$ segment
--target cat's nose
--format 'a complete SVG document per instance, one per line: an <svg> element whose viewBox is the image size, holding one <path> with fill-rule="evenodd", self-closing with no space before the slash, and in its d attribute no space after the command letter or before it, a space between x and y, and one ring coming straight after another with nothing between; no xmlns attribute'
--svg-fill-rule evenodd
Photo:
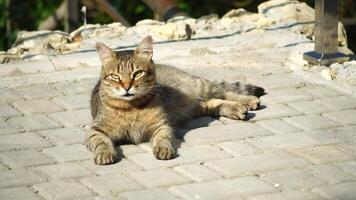
<svg viewBox="0 0 356 200"><path fill-rule="evenodd" d="M131 84L128 82L122 82L122 86L124 90L129 91L131 87Z"/></svg>

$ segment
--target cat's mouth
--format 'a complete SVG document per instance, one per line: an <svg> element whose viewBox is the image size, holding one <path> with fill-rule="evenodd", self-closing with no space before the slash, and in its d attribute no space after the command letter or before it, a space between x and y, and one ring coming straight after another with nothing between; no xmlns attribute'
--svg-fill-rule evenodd
<svg viewBox="0 0 356 200"><path fill-rule="evenodd" d="M132 97L136 95L131 93L127 93L121 96L126 97Z"/></svg>
<svg viewBox="0 0 356 200"><path fill-rule="evenodd" d="M134 99L136 95L133 93L128 93L128 92L120 96L121 99L129 101Z"/></svg>

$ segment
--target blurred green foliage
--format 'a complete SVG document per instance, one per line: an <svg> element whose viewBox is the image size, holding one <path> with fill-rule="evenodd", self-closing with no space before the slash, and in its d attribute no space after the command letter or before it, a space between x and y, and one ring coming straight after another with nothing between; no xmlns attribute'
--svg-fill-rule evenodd
<svg viewBox="0 0 356 200"><path fill-rule="evenodd" d="M14 42L17 32L23 30L36 30L40 23L49 16L52 15L62 2L64 0L11 0L13 6L9 9L11 16L11 34L6 35L6 19L5 15L6 11L6 0L0 0L0 49L6 49ZM176 0L178 7L194 18L204 15L215 13L221 16L228 11L239 7L243 7L247 10L256 12L257 5L267 0L184 0ZM133 26L138 21L147 18L154 18L154 14L142 0L108 0ZM104 13L95 9L89 9L87 15L87 21L92 24L99 23L108 23L112 22L112 19ZM348 16L351 9L351 14L355 14L356 8L348 8L345 2L354 1L352 0L340 0L341 9L340 10L341 15L346 13ZM314 6L314 0L300 0L309 4L310 6ZM63 30L63 23L56 29ZM244 4L244 2L249 2L248 4ZM355 6L356 3L352 4Z"/></svg>

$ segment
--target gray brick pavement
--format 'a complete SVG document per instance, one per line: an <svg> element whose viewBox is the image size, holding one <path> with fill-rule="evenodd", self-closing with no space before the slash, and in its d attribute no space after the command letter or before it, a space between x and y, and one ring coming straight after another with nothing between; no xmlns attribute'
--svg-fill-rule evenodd
<svg viewBox="0 0 356 200"><path fill-rule="evenodd" d="M320 179L314 176L303 170L299 169L289 169L285 170L282 170L269 173L265 176L262 179L274 185L279 186L277 187L284 191L293 190L301 190L303 191L314 187L317 186L323 185L323 181Z"/></svg>
<svg viewBox="0 0 356 200"><path fill-rule="evenodd" d="M239 198L239 196L266 193L275 191L275 188L271 185L262 181L255 177L241 177L237 178L231 179L213 181L201 183L197 183L175 186L169 188L170 191L180 196L185 199L189 200L194 199L203 199L207 200L218 199L225 199L231 197Z"/></svg>
<svg viewBox="0 0 356 200"><path fill-rule="evenodd" d="M9 200L40 200L43 198L41 198L28 188L26 187L13 187L15 188L0 189L0 199Z"/></svg>
<svg viewBox="0 0 356 200"><path fill-rule="evenodd" d="M257 173L262 173L266 171L278 170L293 166L293 167L297 168L301 168L306 166L310 163L305 159L294 156L284 152L272 152L270 153L260 154L249 156L230 158L212 161L206 162L206 166L219 172L228 177L232 177L241 175L245 175Z"/></svg>
<svg viewBox="0 0 356 200"><path fill-rule="evenodd" d="M135 180L129 177L121 175L103 175L105 176L92 177L86 178L81 180L82 183L89 188L103 196L108 195L117 195L121 192L124 192L136 190L143 189L143 186L135 181Z"/></svg>
<svg viewBox="0 0 356 200"><path fill-rule="evenodd" d="M17 101L13 103L14 107L21 111L22 112L26 115L39 114L44 114L62 111L64 110L61 106L57 105L49 100L41 99L36 99L38 100L19 101Z"/></svg>
<svg viewBox="0 0 356 200"><path fill-rule="evenodd" d="M79 110L73 110L61 112L54 113L49 115L52 118L61 123L66 127L82 126L83 125L90 124L92 120L90 109L81 109Z"/></svg>
<svg viewBox="0 0 356 200"><path fill-rule="evenodd" d="M84 145L80 144L75 144L73 145L60 146L58 147L47 148L43 150L43 153L52 157L59 162L68 162L84 160L90 159L92 155L86 148Z"/></svg>
<svg viewBox="0 0 356 200"><path fill-rule="evenodd" d="M74 182L70 181L56 181L54 182L49 182L37 184L33 186L36 191L42 196L46 199L55 200L77 199L83 199L83 198L92 196L93 194L89 189L79 183Z"/></svg>
<svg viewBox="0 0 356 200"><path fill-rule="evenodd" d="M21 168L22 169L15 169L4 171L0 171L0 179L4 181L0 181L0 188L5 187L11 187L28 186L45 181L45 179L41 177L29 169L25 169Z"/></svg>
<svg viewBox="0 0 356 200"><path fill-rule="evenodd" d="M317 195L307 191L300 191L296 190L294 191L287 191L275 193L265 194L250 196L247 200L290 200L323 200L325 199Z"/></svg>
<svg viewBox="0 0 356 200"><path fill-rule="evenodd" d="M7 152L0 153L0 158L3 163L12 168L19 168L33 166L38 165L53 164L54 160L37 150L30 149L30 150L15 151Z"/></svg>
<svg viewBox="0 0 356 200"><path fill-rule="evenodd" d="M335 185L329 185L318 187L312 190L312 192L314 192L318 194L327 199L334 200L351 200L356 199L356 194L353 192L356 186L356 182L349 182L347 183L343 183Z"/></svg>
<svg viewBox="0 0 356 200"><path fill-rule="evenodd" d="M0 136L0 151L12 150L19 149L23 149L38 148L49 147L53 145L41 137L34 133L19 133L21 134L1 135Z"/></svg>

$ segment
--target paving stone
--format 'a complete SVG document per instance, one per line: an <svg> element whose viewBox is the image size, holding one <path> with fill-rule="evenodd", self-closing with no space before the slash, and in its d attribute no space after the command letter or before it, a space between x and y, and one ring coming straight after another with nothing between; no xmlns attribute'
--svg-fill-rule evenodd
<svg viewBox="0 0 356 200"><path fill-rule="evenodd" d="M315 102L320 104L328 108L329 110L336 111L356 108L356 99L354 98L349 97L345 96L337 96L335 97L331 97L315 100Z"/></svg>
<svg viewBox="0 0 356 200"><path fill-rule="evenodd" d="M7 104L3 104L1 105L0 106L0 117L6 117L19 116L23 114Z"/></svg>
<svg viewBox="0 0 356 200"><path fill-rule="evenodd" d="M4 164L5 163L8 166L12 168L18 168L32 166L37 165L50 164L54 163L54 160L46 156L40 152L36 150L24 150L22 151L15 151L0 153L0 158Z"/></svg>
<svg viewBox="0 0 356 200"><path fill-rule="evenodd" d="M335 185L328 185L319 187L312 190L312 192L316 193L328 199L333 200L352 200L356 199L356 193L354 192L350 192L353 191L356 187L356 182L351 182L347 183L343 183Z"/></svg>
<svg viewBox="0 0 356 200"><path fill-rule="evenodd" d="M27 169L12 169L14 170L0 171L0 180L7 180L5 181L1 181L0 183L0 187L14 187L21 186L30 185L46 181L44 179L36 174L32 171Z"/></svg>
<svg viewBox="0 0 356 200"><path fill-rule="evenodd" d="M255 148L250 145L245 143L243 139L242 141L234 142L229 142L219 143L215 145L217 146L229 153L235 156L241 156L252 155L260 153L262 153L263 152L259 149Z"/></svg>
<svg viewBox="0 0 356 200"><path fill-rule="evenodd" d="M92 90L95 86L97 84L99 77L94 77L96 78L89 78L80 80L80 83L90 90Z"/></svg>
<svg viewBox="0 0 356 200"><path fill-rule="evenodd" d="M192 180L199 182L200 182L217 179L222 177L222 176L215 172L207 168L203 165L198 163L192 163L194 164L179 165L173 169L186 177L188 177Z"/></svg>
<svg viewBox="0 0 356 200"><path fill-rule="evenodd" d="M0 199L5 200L40 200L42 199L38 196L28 188L26 187L18 187L16 188L0 189Z"/></svg>
<svg viewBox="0 0 356 200"><path fill-rule="evenodd" d="M78 178L91 176L94 174L89 171L89 170L77 163L59 163L59 164L40 166L33 169L37 172L37 173L42 174L47 177L51 180L68 179Z"/></svg>
<svg viewBox="0 0 356 200"><path fill-rule="evenodd" d="M200 183L189 184L183 185L173 186L169 188L170 191L180 196L185 199L192 200L192 199L217 200L230 198L232 197L237 198L243 195L248 195L264 193L271 192L275 191L274 187L260 180L255 177L241 177L237 178L221 180Z"/></svg>
<svg viewBox="0 0 356 200"><path fill-rule="evenodd" d="M18 88L15 88L15 91L24 97L24 98L29 99L50 98L49 97L61 96L63 94L49 85L33 85L35 86L30 86Z"/></svg>
<svg viewBox="0 0 356 200"><path fill-rule="evenodd" d="M100 73L99 68L88 68L84 69L75 69L68 71L57 71L49 73L31 74L20 76L1 78L0 76L0 88L8 88L21 87L21 90L25 90L30 87L34 87L34 85L42 85L40 84L46 85L58 82L80 80L86 78L91 78L93 77L98 78ZM49 97L52 95L45 95ZM52 86L51 89L55 89ZM58 94L54 96L59 96ZM44 91L46 92L46 90L42 90ZM44 94L39 94L42 95Z"/></svg>
<svg viewBox="0 0 356 200"><path fill-rule="evenodd" d="M248 115L248 118L250 115L251 120L255 121L258 120L270 119L277 118L294 116L302 114L301 113L291 108L290 108L283 104L270 104L272 105L267 105L267 107L261 110L254 111L250 111Z"/></svg>
<svg viewBox="0 0 356 200"><path fill-rule="evenodd" d="M93 196L92 192L84 186L80 184L75 182L63 181L57 181L55 182L49 182L37 184L33 186L34 189L39 192L39 194L47 199L52 200L83 199L83 198Z"/></svg>
<svg viewBox="0 0 356 200"><path fill-rule="evenodd" d="M192 130L184 134L184 140L187 145L208 144L214 144L218 142L229 141L235 140L243 138L249 138L258 136L271 135L272 133L267 130L255 125L251 123L237 123L235 124L231 124L220 126L205 127Z"/></svg>
<svg viewBox="0 0 356 200"><path fill-rule="evenodd" d="M57 128L61 127L61 125L55 121L43 115L30 115L32 116L27 116L15 117L8 120L8 121L14 128L26 131L42 130L45 129Z"/></svg>
<svg viewBox="0 0 356 200"><path fill-rule="evenodd" d="M164 160L166 161L157 160L154 156L152 152L137 154L128 157L128 159L132 161L138 165L143 167L145 169L150 169L175 166L181 164L199 162L203 162L211 160L220 159L230 157L230 155L217 148L210 146L191 146L193 147L178 148L178 157L171 160Z"/></svg>
<svg viewBox="0 0 356 200"><path fill-rule="evenodd" d="M21 134L1 135L0 136L0 151L9 150L21 149L38 148L49 147L53 145L50 143L34 133L23 133Z"/></svg>
<svg viewBox="0 0 356 200"><path fill-rule="evenodd" d="M93 160L90 160L81 162L81 165L85 167L94 173L98 175L117 174L122 174L122 175L130 173L130 172L142 170L142 168L126 159L122 159L117 163L109 165L99 165L95 164Z"/></svg>
<svg viewBox="0 0 356 200"><path fill-rule="evenodd" d="M4 103L7 102L9 103L17 100L21 100L23 99L19 94L15 93L13 89L7 88L5 89L0 89L0 102Z"/></svg>
<svg viewBox="0 0 356 200"><path fill-rule="evenodd" d="M63 128L59 129L51 129L37 132L43 137L49 139L49 141L57 146L62 146L72 144L82 144L84 141L86 133L82 130L79 128Z"/></svg>
<svg viewBox="0 0 356 200"><path fill-rule="evenodd" d="M332 120L339 122L343 124L348 124L352 125L356 124L356 110L346 110L342 111L338 111L336 112L324 113L323 117L324 116Z"/></svg>
<svg viewBox="0 0 356 200"><path fill-rule="evenodd" d="M43 151L45 154L49 155L59 162L69 162L73 161L86 160L91 158L92 157L92 153L88 151L84 145L79 144L75 144L73 145L69 145L57 147L48 148Z"/></svg>
<svg viewBox="0 0 356 200"><path fill-rule="evenodd" d="M54 71L54 67L50 61L46 60L47 61L41 60L43 61L29 62L20 62L14 63L0 64L0 76L18 76L24 74L32 74L37 73L50 72Z"/></svg>
<svg viewBox="0 0 356 200"><path fill-rule="evenodd" d="M326 107L322 105L317 103L314 101L298 101L296 102L291 102L287 104L290 107L305 114L318 114L323 113L328 111L330 110Z"/></svg>
<svg viewBox="0 0 356 200"><path fill-rule="evenodd" d="M137 145L137 146L143 150L144 152L148 152L151 153L153 149L152 146L153 145L149 142L144 142L146 143L141 143ZM185 144L183 143L179 144L182 146Z"/></svg>
<svg viewBox="0 0 356 200"><path fill-rule="evenodd" d="M300 150L296 153L307 158L316 164L327 163L338 162L352 159L352 156L347 154L343 152L335 146L323 146L319 147L315 147L308 149Z"/></svg>
<svg viewBox="0 0 356 200"><path fill-rule="evenodd" d="M284 191L282 192L258 195L249 197L245 200L287 200L321 200L325 199L315 194L305 191Z"/></svg>
<svg viewBox="0 0 356 200"><path fill-rule="evenodd" d="M297 169L287 169L285 170L272 172L263 177L263 180L265 180L269 182L274 185L279 184L279 188L280 188L284 191L297 189L302 191L310 188L324 184L321 180L314 176L308 173L303 170Z"/></svg>
<svg viewBox="0 0 356 200"><path fill-rule="evenodd" d="M347 138L339 137L331 131L327 131L316 130L312 131L295 133L280 135L275 135L258 138L249 139L247 142L265 151L270 150L276 150L280 149L289 150L305 148L321 145L334 144L347 141Z"/></svg>
<svg viewBox="0 0 356 200"><path fill-rule="evenodd" d="M271 119L269 120L264 120L256 122L257 125L261 126L266 129L270 131L275 134L283 134L299 132L300 130L300 129L280 119Z"/></svg>
<svg viewBox="0 0 356 200"><path fill-rule="evenodd" d="M119 148L122 152L122 153L125 157L136 154L140 153L144 153L145 152L141 147L140 149L137 145L131 144L127 145L120 145Z"/></svg>
<svg viewBox="0 0 356 200"><path fill-rule="evenodd" d="M79 110L75 110L55 113L48 115L52 118L60 122L65 126L68 127L79 126L87 124L89 124L92 122L92 118L91 114L90 109L83 109Z"/></svg>
<svg viewBox="0 0 356 200"><path fill-rule="evenodd" d="M90 95L88 94L80 94L82 95L77 95L63 96L57 97L52 100L57 104L62 106L68 110L78 109L89 108L90 106Z"/></svg>
<svg viewBox="0 0 356 200"><path fill-rule="evenodd" d="M250 156L244 156L232 158L218 160L206 162L206 166L220 172L227 177L233 177L238 175L253 174L251 173L261 172L269 170L274 170L283 169L289 167L295 168L300 167L306 166L309 162L305 159L294 156L284 152L273 152L269 153L261 154Z"/></svg>
<svg viewBox="0 0 356 200"><path fill-rule="evenodd" d="M36 100L18 101L12 104L22 112L28 115L34 114L51 113L65 110L61 107L48 100L43 99L40 99Z"/></svg>
<svg viewBox="0 0 356 200"><path fill-rule="evenodd" d="M305 87L300 88L299 90L303 92L305 92L311 95L315 98L322 98L327 97L340 96L341 94L335 90L333 89L328 88L322 85L317 85L313 84L315 85L309 85Z"/></svg>
<svg viewBox="0 0 356 200"><path fill-rule="evenodd" d="M356 178L344 172L338 168L334 166L326 164L321 164L323 165L314 165L307 168L306 170L310 173L317 177L318 177L329 184L333 184L343 182L354 180L356 180Z"/></svg>
<svg viewBox="0 0 356 200"><path fill-rule="evenodd" d="M350 161L348 161L335 164L335 165L341 169L345 172L353 175L356 176L356 161L354 160Z"/></svg>
<svg viewBox="0 0 356 200"><path fill-rule="evenodd" d="M131 172L130 175L135 180L143 185L148 188L155 187L161 187L179 184L188 183L190 182L190 180L176 173L169 169L168 169L158 168L160 169L156 169L145 171L139 171Z"/></svg>
<svg viewBox="0 0 356 200"><path fill-rule="evenodd" d="M356 143L356 126L342 126L344 127L340 127L332 129L333 132L335 132L337 138L341 138L345 140L345 142L350 143ZM356 153L356 149L355 151L351 154L355 154Z"/></svg>
<svg viewBox="0 0 356 200"><path fill-rule="evenodd" d="M356 144L354 143L347 143L343 144L339 144L338 146L338 150L339 149L344 152L348 154L353 155L355 158L356 156ZM355 136L353 137L351 142L353 142ZM356 133L352 133L355 134L356 134Z"/></svg>
<svg viewBox="0 0 356 200"><path fill-rule="evenodd" d="M150 188L148 189L137 191L120 193L117 198L117 199L130 200L155 200L159 199L166 200L179 200L179 198L177 197L165 190L160 188Z"/></svg>
<svg viewBox="0 0 356 200"><path fill-rule="evenodd" d="M287 88L289 89L278 90L274 90L268 91L268 94L261 97L261 102L269 104L274 104L291 102L295 101L310 100L313 98L310 94L303 92L296 88Z"/></svg>
<svg viewBox="0 0 356 200"><path fill-rule="evenodd" d="M129 177L121 175L108 175L104 176L92 177L86 178L81 180L82 183L88 187L101 195L110 195L110 194L115 196L119 193L125 192L129 191L142 189L143 187L133 179Z"/></svg>
<svg viewBox="0 0 356 200"><path fill-rule="evenodd" d="M5 134L9 134L18 132L20 131L10 126L10 124L9 124L3 120L1 118L0 120L0 135Z"/></svg>
<svg viewBox="0 0 356 200"><path fill-rule="evenodd" d="M90 90L82 85L80 82L62 82L52 85L56 88L62 92L68 95L79 94L84 94L84 93L89 95L90 94Z"/></svg>
<svg viewBox="0 0 356 200"><path fill-rule="evenodd" d="M6 171L10 169L4 165L0 163L0 171Z"/></svg>
<svg viewBox="0 0 356 200"><path fill-rule="evenodd" d="M56 56L52 58L52 62L57 70L67 70L77 68L82 68L97 67L101 66L100 60L96 52L95 51L93 52L86 52L74 53L58 56Z"/></svg>
<svg viewBox="0 0 356 200"><path fill-rule="evenodd" d="M295 76L290 73L277 73L273 74L269 74L265 76L263 76L258 79L254 80L254 82L256 85L260 85L269 90L273 89L286 88L295 87L303 83L300 78L299 78Z"/></svg>
<svg viewBox="0 0 356 200"><path fill-rule="evenodd" d="M295 126L296 126L301 129L308 131L308 130L319 129L324 129L340 126L340 124L336 122L330 120L322 116L318 115L301 115L303 116L298 116L286 118L282 119Z"/></svg>
<svg viewBox="0 0 356 200"><path fill-rule="evenodd" d="M220 121L211 117L201 117L191 120L184 124L184 128L189 129L193 129L202 127L215 126L223 125L224 124Z"/></svg>

